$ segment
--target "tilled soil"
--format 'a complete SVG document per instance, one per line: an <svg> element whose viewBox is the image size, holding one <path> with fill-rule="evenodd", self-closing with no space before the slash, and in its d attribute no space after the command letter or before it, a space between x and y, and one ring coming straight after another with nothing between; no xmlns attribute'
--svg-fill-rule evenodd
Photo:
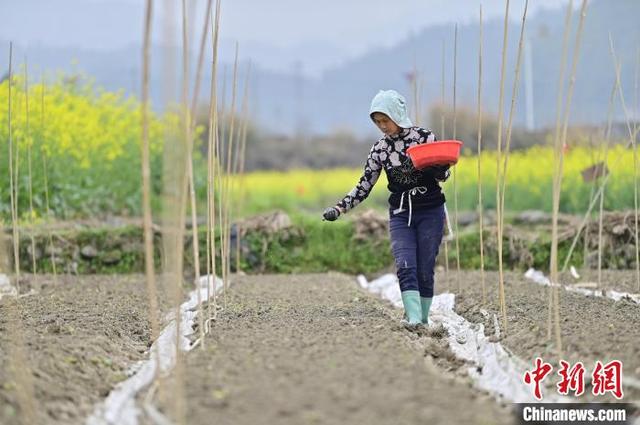
<svg viewBox="0 0 640 425"><path fill-rule="evenodd" d="M33 375L36 424L69 424L84 423L85 418L93 409L94 404L104 398L116 383L126 378L126 371L134 362L143 358L150 344L150 333L144 275L123 276L91 275L81 276L60 275L55 285L51 276L26 277L20 290L35 289L38 293L19 299L22 336L25 342L26 362ZM23 424L25 417L19 409L17 387L9 371L13 359L9 358L8 313L8 299L0 300L0 424Z"/></svg>
<svg viewBox="0 0 640 425"><path fill-rule="evenodd" d="M353 277L337 274L312 275L270 275L237 277L228 294L228 307L220 315L207 339L205 348L200 347L186 357L187 420L189 424L345 424L505 424L514 422L510 409L495 402L490 396L472 388L469 380L454 371L461 365L452 360L444 338L408 332L398 325L400 313L358 288Z"/></svg>
<svg viewBox="0 0 640 425"><path fill-rule="evenodd" d="M640 305L628 300L615 301L600 297L591 297L560 290L560 318L563 358L572 364L580 360L586 368L585 378L586 390L580 401L609 401L614 399L608 395L595 397L591 394L591 374L597 360L605 363L611 360L623 361L623 376L640 379ZM508 272L504 276L508 326L507 333L503 328L500 343L532 365L535 358L539 356L545 361L554 365L554 376L546 380L557 383L559 379L557 372L558 357L555 345L555 332L553 327L550 341L547 337L549 292L548 287L540 286L525 278L522 273ZM498 297L498 273L486 272L487 304L482 304L481 272L462 271L459 277L461 292L457 291L456 273L452 270L448 277L452 292L457 293L455 310L469 321L484 324L486 335L495 335L493 315L497 315L502 328ZM618 282L632 282L635 278L634 272L608 272L607 278L616 277L615 282L608 281L606 287L620 289ZM640 401L640 388L625 387L624 401ZM446 291L446 285L436 284L436 293ZM439 283L445 280L440 272L435 278ZM482 314L483 309L488 315Z"/></svg>

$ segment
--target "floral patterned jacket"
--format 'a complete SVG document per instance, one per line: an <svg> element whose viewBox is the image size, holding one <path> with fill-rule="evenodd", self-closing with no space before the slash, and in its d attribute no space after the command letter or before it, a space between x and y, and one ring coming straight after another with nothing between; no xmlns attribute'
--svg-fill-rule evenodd
<svg viewBox="0 0 640 425"><path fill-rule="evenodd" d="M386 172L388 183L388 188L391 193L388 204L394 209L399 208L401 202L406 205L406 197L411 194L413 209L423 209L437 207L446 202L439 183L445 181L449 176L449 166L434 166L419 170L414 167L410 158L406 152L408 147L418 144L434 142L437 138L430 130L418 127L403 128L398 134L391 136L385 136L378 140L372 147L366 161L363 173L356 186L336 205L344 212L348 211L366 199L377 181L382 170Z"/></svg>

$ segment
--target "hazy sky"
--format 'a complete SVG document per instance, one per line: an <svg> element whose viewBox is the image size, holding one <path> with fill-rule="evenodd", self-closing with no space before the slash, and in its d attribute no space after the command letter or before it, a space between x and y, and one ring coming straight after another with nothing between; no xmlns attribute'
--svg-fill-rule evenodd
<svg viewBox="0 0 640 425"><path fill-rule="evenodd" d="M457 22L462 23L477 19L480 0L331 0L315 1L293 0L222 0L221 38L228 45L237 40L245 56L257 56L257 61L266 63L268 67L290 69L292 63L299 60L305 63L308 71L315 72L367 51L396 43L415 31L434 23ZM111 49L139 43L142 37L142 27L144 0L0 0L0 16L6 17L0 27L0 40L12 40L26 48L37 44L55 47L68 47L90 49ZM179 29L180 0L155 0L154 40L158 42L163 39L163 12L171 9L175 28ZM486 19L504 14L504 0L487 0L482 2ZM532 0L529 9L532 14L541 8L559 7L567 2L560 0ZM202 19L198 16L204 8L205 0L187 0L197 27L201 29ZM525 0L511 0L511 17L519 20Z"/></svg>

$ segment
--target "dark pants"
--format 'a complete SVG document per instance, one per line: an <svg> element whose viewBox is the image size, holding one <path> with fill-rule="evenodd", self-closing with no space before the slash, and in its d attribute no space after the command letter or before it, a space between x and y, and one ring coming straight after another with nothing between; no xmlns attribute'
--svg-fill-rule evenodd
<svg viewBox="0 0 640 425"><path fill-rule="evenodd" d="M405 211L397 214L390 211L390 233L391 247L394 257L401 291L418 290L421 297L432 297L434 290L434 268L443 234L445 216L443 206L423 210L413 209L411 223L408 227L409 212Z"/></svg>

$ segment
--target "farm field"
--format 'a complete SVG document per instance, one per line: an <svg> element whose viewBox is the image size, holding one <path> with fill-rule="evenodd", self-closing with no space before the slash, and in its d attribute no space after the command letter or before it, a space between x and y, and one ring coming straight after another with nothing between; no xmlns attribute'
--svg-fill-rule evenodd
<svg viewBox="0 0 640 425"><path fill-rule="evenodd" d="M233 276L228 309L221 312L205 348L186 356L186 400L191 424L207 423L213 416L218 423L253 423L261 417L293 424L305 419L323 423L363 420L384 423L394 416L411 423L429 418L445 424L453 408L449 404L453 398L477 407L465 423L512 423L509 405L489 403L493 396L473 389L462 362L451 356L445 339L407 332L397 324L401 312L357 287L355 277L337 273L320 274ZM143 275L94 276L62 277L56 285L52 276L25 276L24 291L34 289L37 293L20 299L26 338L38 409L38 423L81 424L112 387L126 378L131 365L148 356L149 338ZM563 336L568 351L565 360L589 365L613 352L624 365L625 376L640 376L638 345L640 319L636 302L593 298L566 292L561 295ZM499 341L521 359L540 357L555 365L554 350L546 337L547 291L513 271L507 274L509 331ZM488 303L482 306L479 272L461 272L461 294L456 296L456 311L472 323L484 323L486 335L494 334L494 321L479 313L483 307L491 314L497 313L495 273L487 273ZM15 389L4 384L0 389L2 423L17 424ZM628 272L605 273L604 288L622 290L635 278ZM455 272L450 272L447 281L441 271L436 277L438 294L447 290L445 281L454 286ZM640 387L624 387L626 400L639 400ZM5 321L1 323L0 339L4 348L8 339ZM394 399L416 406L412 409L396 410ZM6 318L7 299L0 301L1 316ZM2 349L0 360L5 365L9 354ZM585 400L603 401L603 397L584 396ZM423 405L427 392L432 403ZM389 387L397 388L390 400Z"/></svg>
<svg viewBox="0 0 640 425"><path fill-rule="evenodd" d="M0 4L7 21L0 30L0 425L161 425L350 424L449 425L566 424L574 415L601 423L640 425L640 35L634 16L640 16L638 0L443 2L432 0L345 2L312 2L100 0L54 2L25 0Z"/></svg>

